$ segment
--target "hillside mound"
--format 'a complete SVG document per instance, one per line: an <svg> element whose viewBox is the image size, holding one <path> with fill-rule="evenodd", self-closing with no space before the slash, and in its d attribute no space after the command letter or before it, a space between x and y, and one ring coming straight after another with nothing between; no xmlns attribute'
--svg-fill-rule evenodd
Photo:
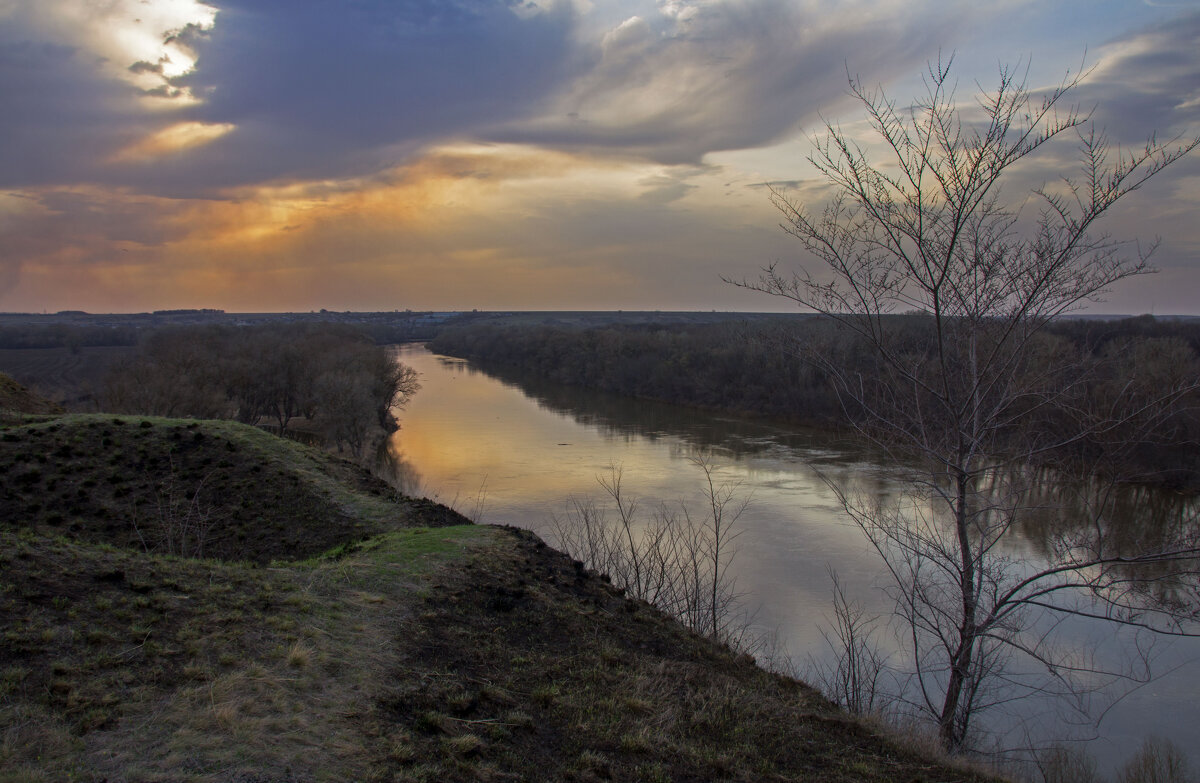
<svg viewBox="0 0 1200 783"><path fill-rule="evenodd" d="M0 425L0 506L7 510L0 524L146 552L267 564L277 559L301 559L342 544L407 525L463 524L466 519L428 501L407 499L354 463L235 422L126 416L73 414L46 419L26 419Z"/></svg>
<svg viewBox="0 0 1200 783"><path fill-rule="evenodd" d="M39 396L4 373L0 373L0 417L5 412L11 412L29 414L60 414L65 411L61 406L54 402Z"/></svg>
<svg viewBox="0 0 1200 783"><path fill-rule="evenodd" d="M383 723L402 744L412 780L637 781L868 781L984 781L984 777L953 768L899 745L851 718L804 683L764 671L749 655L739 655L692 632L644 602L634 600L527 531L511 528L496 531L493 547L473 549L435 575L420 612L402 622L397 635L398 666L378 702Z"/></svg>
<svg viewBox="0 0 1200 783"><path fill-rule="evenodd" d="M367 594L346 576L347 560L329 559L275 568L141 553L0 527L0 753L0 780L51 783L59 781L249 781L382 780L380 762L387 755L374 720L374 694L383 689L396 613L406 611L414 579L440 557L466 546L486 528L470 525L437 529L435 544L429 528L405 529L373 539L367 575L383 570L390 594Z"/></svg>
<svg viewBox="0 0 1200 783"><path fill-rule="evenodd" d="M645 603L625 599L617 590L525 531L482 526L405 529L373 538L339 555L270 568L151 555L0 529L0 621L7 630L0 651L0 766L21 781L319 781L863 781L982 781L901 747L852 720L802 683L773 675L680 626Z"/></svg>

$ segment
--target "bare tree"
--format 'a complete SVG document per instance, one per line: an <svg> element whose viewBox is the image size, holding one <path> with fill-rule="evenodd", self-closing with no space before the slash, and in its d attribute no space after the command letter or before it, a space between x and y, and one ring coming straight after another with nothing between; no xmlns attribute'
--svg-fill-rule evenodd
<svg viewBox="0 0 1200 783"><path fill-rule="evenodd" d="M566 517L552 519L549 531L556 547L602 574L633 597L655 605L695 631L737 649L748 648L749 619L740 610L740 598L728 570L735 553L734 543L740 532L738 521L750 499L740 495L738 482L719 482L718 467L709 455L700 455L690 460L703 472L704 515L694 515L683 502L677 511L663 503L646 518L641 515L638 501L624 490L622 470L615 466L597 479L609 500L612 513L591 499L575 500Z"/></svg>
<svg viewBox="0 0 1200 783"><path fill-rule="evenodd" d="M703 520L693 520L686 505L681 505L681 510L690 528L698 532L695 545L688 548L689 555L700 562L689 563L690 572L705 575L701 579L693 580L693 593L703 593L705 598L695 626L704 629L712 639L725 639L731 637L730 628L734 618L730 610L736 603L734 583L728 572L733 552L734 543L741 532L736 525L750 502L749 496L739 496L740 482L719 482L716 474L718 467L709 454L703 453L692 458L691 462L704 473L703 492L708 515Z"/></svg>
<svg viewBox="0 0 1200 783"><path fill-rule="evenodd" d="M820 631L826 645L833 654L835 662L831 663L811 655L806 677L829 698L851 713L858 715L876 714L884 707L887 700L884 681L889 657L877 641L876 631L880 618L869 614L860 602L847 597L836 572L830 567L829 572L833 588L833 616Z"/></svg>
<svg viewBox="0 0 1200 783"><path fill-rule="evenodd" d="M1055 744L1041 750L1034 758L1034 767L1042 783L1100 783L1103 779L1099 773L1095 761L1085 749L1061 744Z"/></svg>
<svg viewBox="0 0 1200 783"><path fill-rule="evenodd" d="M203 477L192 490L182 487L178 472L172 458L169 472L155 489L155 514L143 523L139 523L136 513L131 520L131 525L146 551L161 552L182 557L202 558L208 538L218 521L213 515L210 503L206 503L202 497L208 476Z"/></svg>
<svg viewBox="0 0 1200 783"><path fill-rule="evenodd" d="M1087 375L1049 350L1044 328L1050 320L1097 299L1116 282L1148 272L1150 249L1115 241L1095 225L1116 203L1196 147L1200 138L1160 144L1153 138L1138 150L1113 149L1083 111L1066 103L1081 77L1068 78L1044 94L1034 93L1012 70L1001 69L998 86L965 109L956 103L949 62L930 65L924 98L905 108L851 78L851 93L864 105L883 160L832 123L810 158L836 193L818 214L777 190L772 200L786 217L785 227L825 271L784 274L772 265L759 280L736 284L787 299L831 318L856 338L874 362L866 369L810 354L834 382L844 407L861 432L902 463L916 466L902 502L888 507L843 494L842 503L881 557L888 572L914 666L913 705L936 722L941 741L949 751L965 749L975 715L998 698L991 688L1019 657L1037 663L1068 691L1068 673L1089 664L1072 660L1047 637L1030 631L1044 610L1090 616L1165 633L1188 633L1196 601L1160 602L1147 584L1194 570L1197 545L1194 527L1182 527L1180 537L1133 551L1112 541L1104 492L1094 493L1093 524L1054 544L1050 561L1036 568L1005 546L1011 532L1043 503L1030 465L1043 464L1069 447L1136 424L1139 437L1151 432L1161 407L1197 383L1192 377L1147 399L1117 392L1105 411L1080 404ZM1004 201L1000 185L1029 175L1039 152L1067 137L1077 139L1081 172L1046 183L1014 201ZM898 327L893 312L921 312L919 340Z"/></svg>
<svg viewBox="0 0 1200 783"><path fill-rule="evenodd" d="M180 416L235 419L248 424L259 424L264 418L273 419L279 435L286 435L297 416L317 421L316 426L340 452L348 445L359 458L371 443L387 436L398 428L394 413L420 388L417 372L399 362L391 350L373 344L364 334L326 324L285 324L236 328L220 326L168 328L148 334L136 356L118 366L105 381L105 399L110 410Z"/></svg>
<svg viewBox="0 0 1200 783"><path fill-rule="evenodd" d="M364 363L370 371L372 378L371 393L375 402L376 412L379 427L386 432L392 432L398 428L394 410L402 407L420 388L418 373L410 367L400 363L392 353L374 350L365 358Z"/></svg>
<svg viewBox="0 0 1200 783"><path fill-rule="evenodd" d="M361 457L377 424L374 398L371 393L372 376L352 366L335 369L329 369L314 381L314 397L318 406L320 427L328 442L336 447L340 453L347 445L355 457Z"/></svg>
<svg viewBox="0 0 1200 783"><path fill-rule="evenodd" d="M1197 778L1191 773L1186 757L1181 749L1165 738L1152 737L1146 739L1139 750L1120 770L1117 777L1118 783L1195 783Z"/></svg>

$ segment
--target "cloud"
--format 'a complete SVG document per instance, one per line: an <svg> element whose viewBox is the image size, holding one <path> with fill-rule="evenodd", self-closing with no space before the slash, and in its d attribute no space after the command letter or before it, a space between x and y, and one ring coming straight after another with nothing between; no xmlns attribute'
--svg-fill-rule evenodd
<svg viewBox="0 0 1200 783"><path fill-rule="evenodd" d="M483 127L525 114L570 71L573 11L567 3L553 4L540 13L519 13L505 0L320 3L285 0L219 0L220 14L214 29L193 42L198 55L197 69L172 83L189 88L204 101L189 114L189 120L237 128L218 141L190 154L186 176L193 182L213 187L245 184L280 178L307 179L334 176L355 176L390 165L437 140L474 136ZM164 178L154 169L143 172L148 182Z"/></svg>
<svg viewBox="0 0 1200 783"><path fill-rule="evenodd" d="M112 159L116 161L139 161L159 159L180 151L208 144L235 129L232 124L208 124L193 122L182 122L162 129L117 152Z"/></svg>
<svg viewBox="0 0 1200 783"><path fill-rule="evenodd" d="M791 179L817 202L823 195L802 160L808 145L795 135L827 116L855 134L863 111L846 96L846 69L906 100L927 59L1012 7L896 0L635 0L519 2L515 0L213 0L211 8L193 0L0 0L0 245L0 278L10 293L0 304L119 309L199 305L237 308L541 306L681 307L756 306L718 282L795 256L760 183ZM1139 143L1151 128L1170 134L1197 121L1197 13L1161 26L1122 36L1099 50L1099 66L1078 93L1119 142ZM1196 156L1170 175L1170 199L1140 200L1131 231L1119 218L1115 234L1168 237L1158 262L1183 268L1194 248ZM964 100L976 75L962 71Z"/></svg>
<svg viewBox="0 0 1200 783"><path fill-rule="evenodd" d="M388 168L432 145L460 138L552 146L674 163L698 163L707 152L761 146L785 136L844 94L846 66L883 76L924 58L964 16L974 13L884 0L862 0L835 12L824 3L787 0L675 0L647 6L609 29L598 29L571 0L535 4L501 0L359 0L350 4L286 0L173 0L169 2L46 0L40 11L11 14L0 42L0 83L15 108L0 123L6 141L0 185L31 186L85 181L131 187L184 198L265 181L355 177ZM204 143L162 144L177 127L220 129L190 136Z"/></svg>
<svg viewBox="0 0 1200 783"><path fill-rule="evenodd" d="M823 3L800 3L783 0L675 0L662 4L653 16L632 16L607 32L591 50L592 65L540 117L516 122L493 137L500 139L642 156L663 163L697 163L709 152L763 146L782 139L845 96L847 67L872 79L887 79L899 68L906 70L927 58L972 11L917 3L861 2L836 10Z"/></svg>
<svg viewBox="0 0 1200 783"><path fill-rule="evenodd" d="M1093 102L1097 109L1096 120L1118 143L1137 145L1143 142L1151 132L1170 137L1181 133L1194 136L1200 132L1200 37L1200 10L1180 15L1166 23L1118 37L1102 47L1096 68L1083 85L1078 96L1088 108Z"/></svg>
<svg viewBox="0 0 1200 783"><path fill-rule="evenodd" d="M4 96L4 110L0 112L0 185L70 182L116 148L130 141L137 134L138 122L129 120L130 111L134 109L132 96L124 87L96 77L93 63L76 47L14 39L0 32L0 95Z"/></svg>
<svg viewBox="0 0 1200 783"><path fill-rule="evenodd" d="M482 127L523 115L572 72L573 7L567 2L520 6L506 0L400 0L393 2L330 3L287 0L213 0L217 11L190 0L148 3L120 0L98 5L80 0L47 0L7 14L0 37L0 89L7 102L0 123L0 186L33 186L84 181L136 187L162 194L185 196L276 179L349 177L389 167L407 155L446 137L470 137ZM173 126L222 129L199 144L174 146L174 156L118 154L123 150L152 147ZM107 25L108 39L95 32Z"/></svg>
<svg viewBox="0 0 1200 783"><path fill-rule="evenodd" d="M107 162L116 150L129 145L167 121L162 115L164 101L147 97L148 91L168 87L167 76L182 73L192 64L186 45L167 40L172 30L189 20L208 25L212 20L212 9L192 0L150 4L127 0L91 3L80 0L41 0L0 6L0 91L5 105L0 114L0 186L62 184L104 178Z"/></svg>
<svg viewBox="0 0 1200 783"><path fill-rule="evenodd" d="M386 173L355 181L320 181L240 188L223 199L174 199L98 187L49 188L7 208L18 216L0 229L0 241L22 260L21 276L0 306L22 309L33 301L51 309L122 310L165 307L212 306L231 310L429 307L537 308L549 305L582 307L711 308L730 295L719 274L735 271L733 258L770 259L763 247L781 239L768 203L756 195L733 201L723 196L725 173L710 169L681 170L511 146L462 145L436 149Z"/></svg>
<svg viewBox="0 0 1200 783"><path fill-rule="evenodd" d="M1094 66L1070 97L1084 112L1092 111L1092 125L1103 134L1109 145L1109 165L1140 151L1151 136L1173 148L1171 138L1192 139L1200 135L1200 11L1190 11L1164 22L1119 35L1098 48ZM1129 257L1162 239L1150 261L1162 274L1121 284L1114 290L1110 304L1096 309L1120 312L1194 312L1196 308L1173 288L1180 280L1199 277L1200 241L1194 218L1200 208L1200 151L1194 151L1121 200L1105 217L1097 229L1126 242L1125 255ZM1074 134L1068 134L1051 148L1043 151L1019 170L1017 182L1030 187L1047 182L1052 190L1060 173L1084 184L1087 177Z"/></svg>

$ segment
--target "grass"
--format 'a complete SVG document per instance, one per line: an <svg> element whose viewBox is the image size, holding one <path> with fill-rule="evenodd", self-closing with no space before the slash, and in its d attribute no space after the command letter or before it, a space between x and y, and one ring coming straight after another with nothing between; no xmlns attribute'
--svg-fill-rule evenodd
<svg viewBox="0 0 1200 783"><path fill-rule="evenodd" d="M766 672L690 633L645 604L632 602L526 532L480 525L392 532L341 555L273 566L180 559L40 537L28 530L0 533L3 575L0 620L6 630L0 665L0 780L480 780L965 780L971 777L901 748L841 714L808 687Z"/></svg>
<svg viewBox="0 0 1200 783"><path fill-rule="evenodd" d="M19 417L0 430L0 498L11 513L0 522L0 781L475 781L693 781L940 781L981 779L895 743L843 714L803 683L772 675L624 595L525 530L445 523L458 518L444 508L403 498L337 459L233 423L71 414L33 420ZM168 479L188 485L201 478L216 520L205 559L175 556L131 533L128 516L145 513Z"/></svg>
<svg viewBox="0 0 1200 783"><path fill-rule="evenodd" d="M95 414L73 414L54 417L24 417L0 425L0 502L11 512L9 522L45 533L157 553L200 555L226 560L248 560L258 563L309 557L330 548L406 525L461 524L464 518L426 501L405 498L355 464L235 422Z"/></svg>
<svg viewBox="0 0 1200 783"><path fill-rule="evenodd" d="M383 688L392 668L391 639L394 617L412 597L414 579L424 578L446 557L493 531L469 526L388 534L340 560L320 558L292 567L260 568L250 564L179 559L43 537L29 530L0 530L0 625L5 629L0 657L0 780L63 780L86 768L94 779L210 780L224 775L303 768L330 771L331 779L380 779L375 759L387 756L375 735L371 694ZM387 594L364 592L383 585ZM398 577L383 584L384 571Z"/></svg>
<svg viewBox="0 0 1200 783"><path fill-rule="evenodd" d="M694 635L644 603L632 602L526 531L498 530L428 577L431 587L396 636L400 664L381 703L387 726L403 726L409 779L470 780L501 770L513 780L966 780L971 774L953 770L893 744L842 714L806 685L762 671L750 658L737 656Z"/></svg>

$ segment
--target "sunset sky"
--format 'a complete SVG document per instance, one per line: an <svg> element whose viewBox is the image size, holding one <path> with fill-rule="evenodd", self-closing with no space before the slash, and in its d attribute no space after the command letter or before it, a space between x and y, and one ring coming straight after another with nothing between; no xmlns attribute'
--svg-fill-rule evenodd
<svg viewBox="0 0 1200 783"><path fill-rule="evenodd" d="M1154 130L1160 139L1200 131L1200 1L1098 0L959 2L928 0L210 0L0 0L0 310L121 312L198 306L238 311L516 309L782 310L786 304L724 284L720 278L754 276L763 265L798 266L807 260L779 226L765 183L788 183L800 198L818 205L824 193L805 160L824 117L853 135L863 131L862 112L846 94L848 71L904 102L918 95L927 61L954 53L961 102L972 101L976 84L994 86L999 63L1018 66L1034 87L1054 84L1083 65L1093 69L1075 96L1117 144L1139 147ZM1163 241L1154 259L1158 274L1122 283L1095 312L1200 314L1200 152L1194 153L1124 203L1103 227L1119 238ZM1041 159L1051 180L1077 153L1068 141Z"/></svg>

